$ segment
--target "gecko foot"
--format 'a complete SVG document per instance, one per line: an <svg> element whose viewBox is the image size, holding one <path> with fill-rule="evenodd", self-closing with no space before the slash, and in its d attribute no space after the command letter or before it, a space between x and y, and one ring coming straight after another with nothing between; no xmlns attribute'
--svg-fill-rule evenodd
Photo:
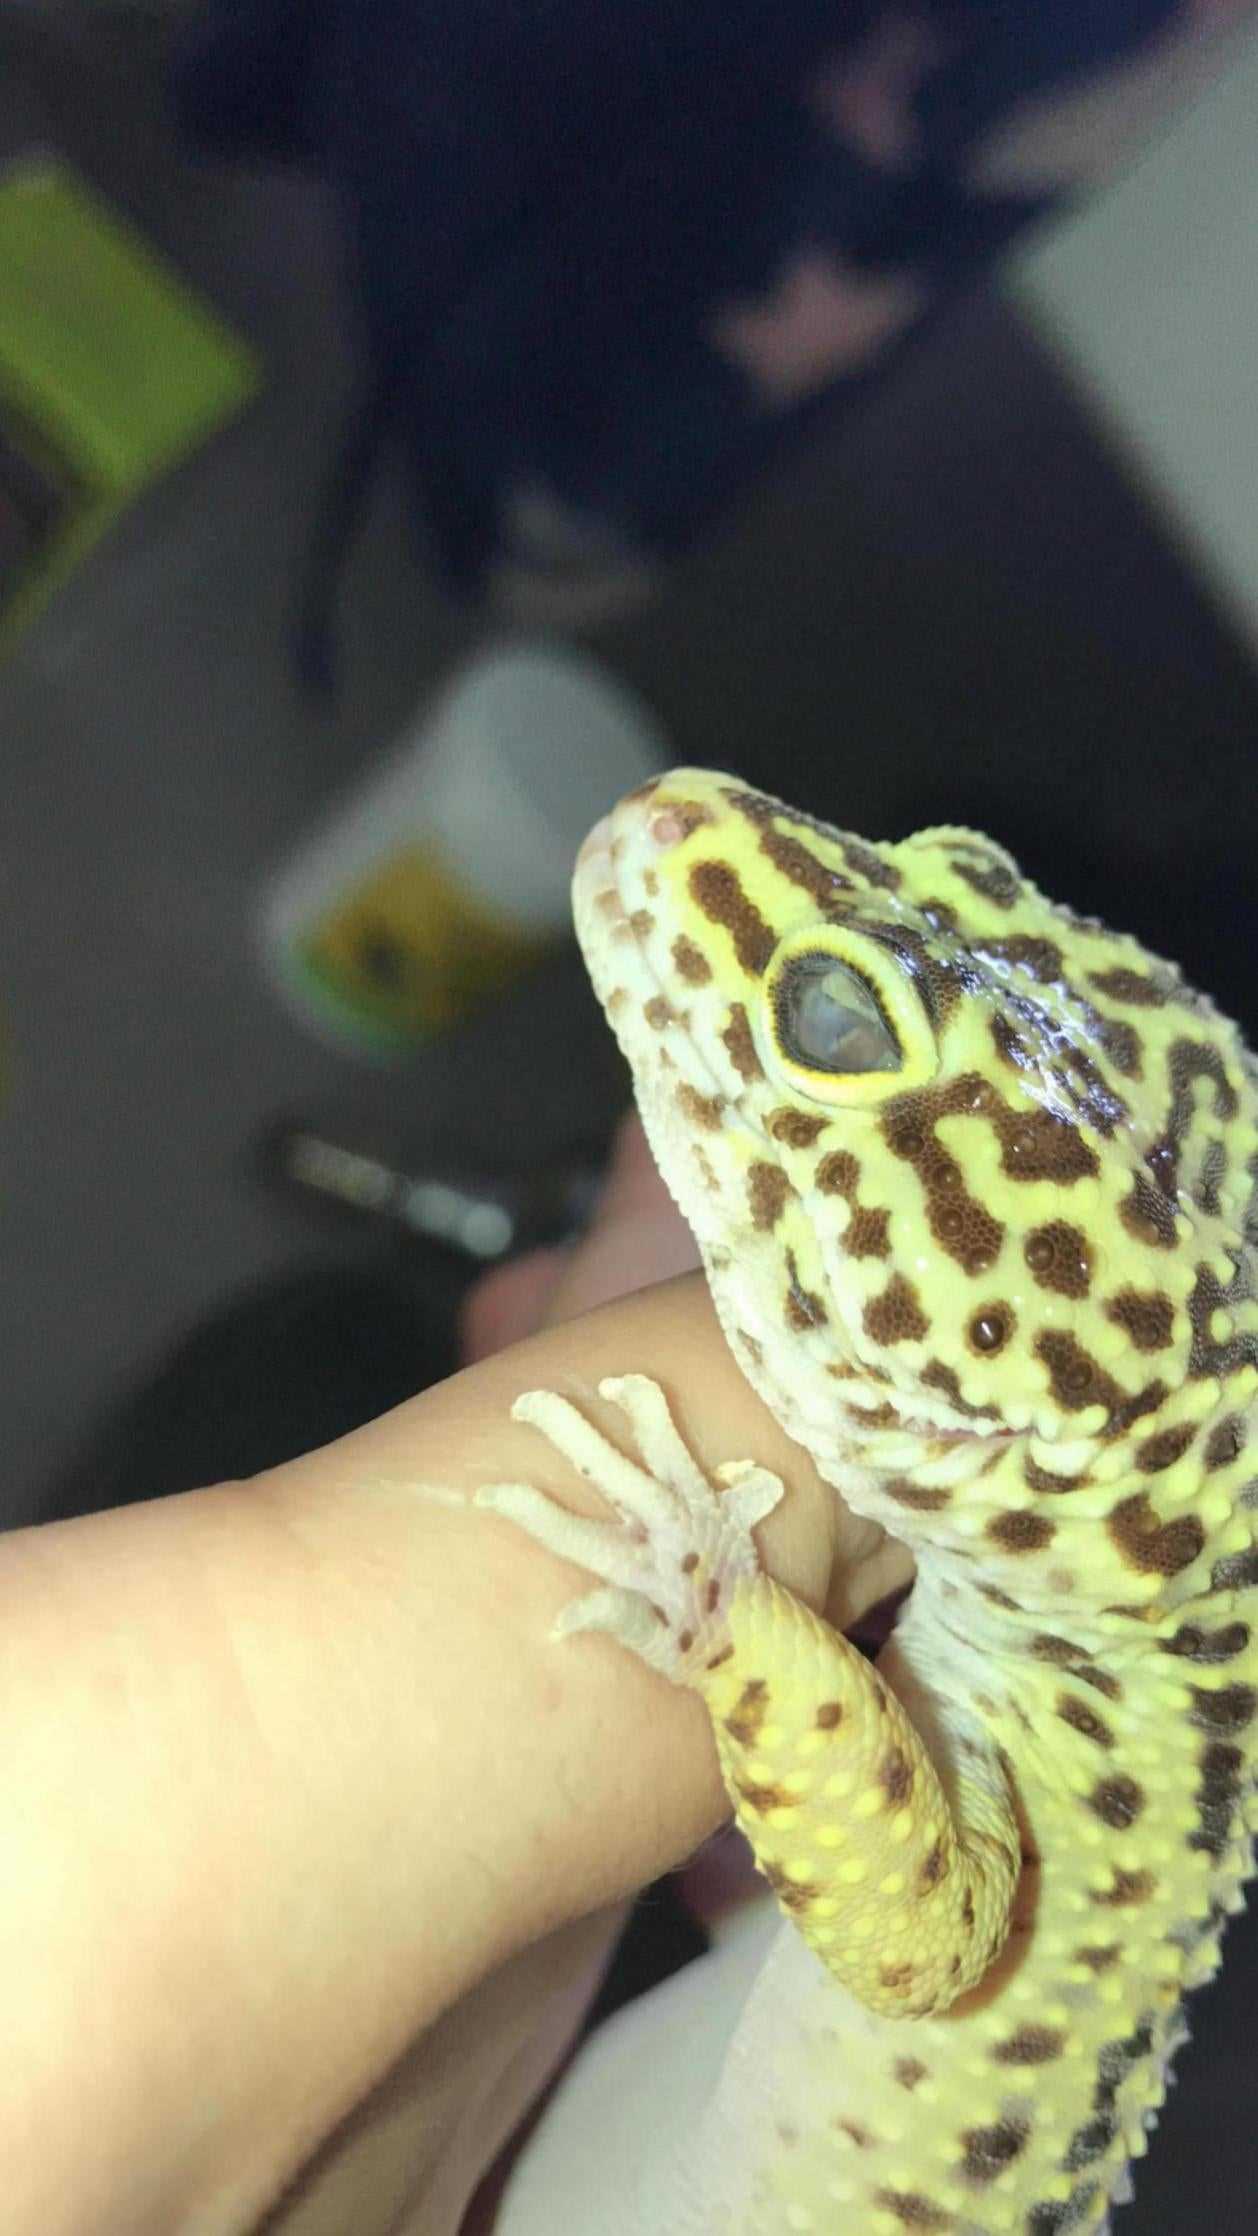
<svg viewBox="0 0 1258 2236"><path fill-rule="evenodd" d="M750 1461L729 1462L715 1470L715 1489L675 1428L663 1389L645 1376L629 1375L600 1382L599 1394L621 1408L640 1459L632 1460L610 1443L572 1404L552 1391L522 1393L512 1408L513 1418L536 1427L608 1501L617 1519L603 1522L572 1514L535 1488L518 1482L487 1485L476 1494L476 1503L504 1515L557 1554L591 1570L603 1583L563 1609L555 1628L556 1637L583 1630L604 1630L676 1683L692 1682L726 1643L726 1615L735 1586L761 1570L752 1530L777 1504L784 1492L780 1479Z"/></svg>

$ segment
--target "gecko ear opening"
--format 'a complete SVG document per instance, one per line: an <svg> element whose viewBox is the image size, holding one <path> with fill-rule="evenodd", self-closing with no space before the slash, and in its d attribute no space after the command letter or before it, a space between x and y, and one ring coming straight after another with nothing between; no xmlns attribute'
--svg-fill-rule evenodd
<svg viewBox="0 0 1258 2236"><path fill-rule="evenodd" d="M768 1064L794 1091L826 1106L873 1103L923 1083L933 1075L939 1059L934 1039L915 993L892 957L874 942L836 926L808 927L780 942L765 976L761 1024Z"/></svg>

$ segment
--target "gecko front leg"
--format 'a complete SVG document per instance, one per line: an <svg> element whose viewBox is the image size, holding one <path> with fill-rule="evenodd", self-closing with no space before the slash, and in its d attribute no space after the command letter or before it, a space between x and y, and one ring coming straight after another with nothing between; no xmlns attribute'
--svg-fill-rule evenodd
<svg viewBox="0 0 1258 2236"><path fill-rule="evenodd" d="M711 1715L722 1773L738 1821L782 1906L831 1972L870 2008L903 2018L943 2009L981 1978L1004 1940L1020 1866L1020 1841L1003 1770L979 1735L955 1772L950 1794L900 1702L860 1653L763 1571L752 1531L784 1495L780 1479L749 1461L726 1463L710 1481L678 1434L661 1387L641 1375L601 1382L600 1394L621 1407L643 1464L625 1457L565 1398L543 1391L526 1392L513 1405L513 1417L537 1428L608 1501L615 1520L579 1518L523 1482L486 1485L475 1497L561 1556L589 1569L603 1581L562 1611L554 1635L603 1629L664 1675L701 1693Z"/></svg>
<svg viewBox="0 0 1258 2236"><path fill-rule="evenodd" d="M576 1517L528 1484L505 1483L486 1486L476 1494L476 1503L503 1514L548 1548L605 1579L603 1585L565 1607L554 1629L557 1638L582 1630L606 1631L675 1683L697 1685L708 1663L726 1650L728 1611L737 1587L761 1572L752 1530L784 1496L781 1479L749 1462L733 1462L716 1471L724 1493L718 1497L675 1428L663 1390L647 1377L633 1375L601 1381L598 1393L623 1411L645 1467L619 1452L569 1401L549 1391L524 1392L512 1407L512 1418L536 1427L605 1498L619 1519L610 1523Z"/></svg>

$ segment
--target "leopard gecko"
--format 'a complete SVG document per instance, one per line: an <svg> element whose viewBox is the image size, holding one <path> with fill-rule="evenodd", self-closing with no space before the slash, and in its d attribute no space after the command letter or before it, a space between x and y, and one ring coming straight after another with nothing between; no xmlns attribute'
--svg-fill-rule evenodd
<svg viewBox="0 0 1258 2236"><path fill-rule="evenodd" d="M706 1702L733 1811L788 1921L738 2024L701 2131L653 2167L645 2141L640 2195L592 2209L581 2236L996 2236L1094 2236L1126 2196L1183 2038L1185 1994L1216 1970L1225 1916L1241 1907L1258 1809L1258 1301L1258 1073L1234 1026L1138 942L1044 898L996 843L966 827L933 827L895 844L860 840L712 770L664 775L623 800L586 840L573 885L577 930L594 985L626 1055L654 1156L696 1236L724 1334L753 1388L851 1506L905 1542L917 1567L912 1594L875 1666L762 1571L753 1534L782 1486L735 1455L708 1480L680 1438L661 1387L631 1371L602 1389L624 1412L620 1450L558 1394L527 1392L514 1410L576 1463L608 1500L606 1522L573 1517L526 1483L488 1486L477 1499L599 1579L559 1619L564 1635L599 1628Z"/></svg>

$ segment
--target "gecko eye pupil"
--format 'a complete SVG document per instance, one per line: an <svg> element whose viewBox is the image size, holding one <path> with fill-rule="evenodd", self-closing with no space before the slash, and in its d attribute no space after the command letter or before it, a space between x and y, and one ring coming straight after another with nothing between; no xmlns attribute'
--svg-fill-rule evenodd
<svg viewBox="0 0 1258 2236"><path fill-rule="evenodd" d="M903 1064L900 1047L870 987L860 976L829 955L821 952L796 958L784 973L776 1004L779 1033L787 1055L812 1070L849 1074L899 1070Z"/></svg>

